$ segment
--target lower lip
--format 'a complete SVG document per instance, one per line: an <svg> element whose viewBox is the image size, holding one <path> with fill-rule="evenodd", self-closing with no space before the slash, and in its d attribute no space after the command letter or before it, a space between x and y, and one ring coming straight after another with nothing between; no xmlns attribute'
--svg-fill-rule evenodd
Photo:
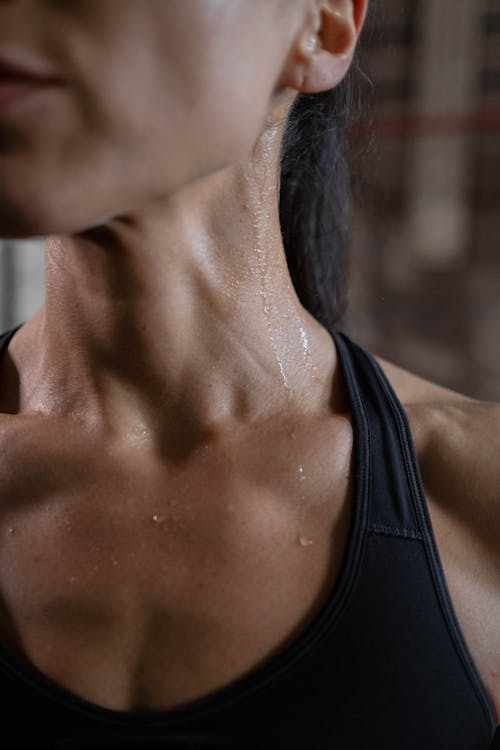
<svg viewBox="0 0 500 750"><path fill-rule="evenodd" d="M52 87L50 83L46 82L41 82L14 80L0 79L0 114L18 104L38 93L47 91Z"/></svg>

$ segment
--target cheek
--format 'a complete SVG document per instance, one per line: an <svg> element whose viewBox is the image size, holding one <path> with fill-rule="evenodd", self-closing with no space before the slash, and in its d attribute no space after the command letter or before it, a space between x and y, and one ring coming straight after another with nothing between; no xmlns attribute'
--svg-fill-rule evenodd
<svg viewBox="0 0 500 750"><path fill-rule="evenodd" d="M99 78L87 71L57 104L52 112L38 118L37 128L26 128L25 144L6 158L0 151L0 236L33 236L82 231L155 198L173 193L193 181L244 159L249 155L263 125L273 84L269 71L269 56L263 51L262 60L256 59L245 36L231 47L212 30L203 44L186 44L182 55L169 43L161 48L171 50L171 59L145 56L144 49L131 48L124 71L120 55L110 53L107 60L96 62ZM87 90L85 80L93 83Z"/></svg>
<svg viewBox="0 0 500 750"><path fill-rule="evenodd" d="M90 109L84 119L59 118L59 126L44 134L42 129L22 148L6 157L0 154L0 237L45 236L51 234L75 233L99 224L148 201L171 194L192 182L246 158L254 145L265 115L265 107L258 107L239 90L231 91L226 88L223 92L213 90L200 95L194 107L183 98L167 97L153 109L149 97L137 97L134 107L109 103L108 116L90 118Z"/></svg>
<svg viewBox="0 0 500 750"><path fill-rule="evenodd" d="M148 78L151 88L142 90L137 127L140 131L147 122L148 132L154 132L154 142L161 145L158 152L167 155L170 169L176 169L177 164L183 164L194 177L198 167L200 172L220 168L241 160L250 152L264 123L283 51L280 47L281 40L271 33L266 13L258 12L258 0L197 0L196 5L196 25L185 23L173 35L170 22L163 27L169 29L169 37L161 39L157 46L162 52L152 65L155 75ZM182 0L182 7L193 7L193 0ZM184 17L180 9L174 16L178 19ZM267 9L269 0L261 0Z"/></svg>
<svg viewBox="0 0 500 750"><path fill-rule="evenodd" d="M201 175L224 168L241 161L249 156L264 124L268 109L271 91L263 84L263 79L245 80L246 74L239 76L233 65L233 74L223 76L219 70L208 70L201 84L194 87L175 88L172 94L167 94L164 101L157 97L156 117L148 121L148 132L154 136L144 145L149 151L149 158L159 169L162 164L164 176L177 182L190 181Z"/></svg>
<svg viewBox="0 0 500 750"><path fill-rule="evenodd" d="M107 170L113 169L118 182L126 181L131 199L143 200L148 196L164 195L175 191L195 180L245 159L250 153L264 123L268 105L269 93L258 80L244 81L242 74L231 77L222 75L219 67L212 69L207 66L202 77L193 79L182 75L167 77L143 87L134 97L116 97L108 103L108 119L104 118L94 142L102 144L101 162L107 161Z"/></svg>

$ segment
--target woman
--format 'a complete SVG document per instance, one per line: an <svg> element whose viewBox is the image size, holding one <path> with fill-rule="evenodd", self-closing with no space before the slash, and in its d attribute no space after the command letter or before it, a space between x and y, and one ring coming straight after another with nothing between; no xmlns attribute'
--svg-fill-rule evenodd
<svg viewBox="0 0 500 750"><path fill-rule="evenodd" d="M4 333L1 374L1 514L0 579L2 595L1 681L4 695L4 732L13 747L203 747L487 750L500 714L500 615L498 406L476 402L372 357L313 314L315 274L293 242L314 220L286 153L314 152L314 144L295 140L309 124L306 116L292 128L293 107L344 86L366 16L368 0L120 0L73 2L0 2L0 60L37 70L53 82L21 92L0 81L0 237L47 237L45 306L24 324ZM340 161L331 179L332 191L343 189ZM21 705L28 722L9 720ZM289 152L281 151L286 122Z"/></svg>

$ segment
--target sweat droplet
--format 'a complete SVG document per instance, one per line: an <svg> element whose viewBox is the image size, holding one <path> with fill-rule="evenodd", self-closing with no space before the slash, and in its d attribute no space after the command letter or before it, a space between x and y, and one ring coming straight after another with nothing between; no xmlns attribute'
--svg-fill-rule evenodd
<svg viewBox="0 0 500 750"><path fill-rule="evenodd" d="M15 533L15 527L9 527L8 532L9 530L9 534Z"/></svg>
<svg viewBox="0 0 500 750"><path fill-rule="evenodd" d="M305 328L300 327L300 331L303 343L303 347L305 355L309 355L311 354L309 344L306 333L304 329Z"/></svg>
<svg viewBox="0 0 500 750"><path fill-rule="evenodd" d="M302 546L308 546L313 544L314 543L313 540L308 539L301 535L299 535L299 541Z"/></svg>
<svg viewBox="0 0 500 750"><path fill-rule="evenodd" d="M154 517L152 517L154 521L158 521L159 520L159 516L156 514L154 515L152 516Z"/></svg>

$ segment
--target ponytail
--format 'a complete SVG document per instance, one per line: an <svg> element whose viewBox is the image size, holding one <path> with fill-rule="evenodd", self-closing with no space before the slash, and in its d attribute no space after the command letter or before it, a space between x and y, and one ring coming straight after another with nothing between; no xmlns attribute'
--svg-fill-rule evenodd
<svg viewBox="0 0 500 750"><path fill-rule="evenodd" d="M289 272L297 294L303 306L322 324L332 329L343 314L347 305L346 264L346 247L349 234L351 214L351 184L349 162L349 148L346 128L358 90L356 78L358 73L357 52L348 72L334 89L315 94L298 94L291 108L284 131L281 146L280 194L279 211L282 234Z"/></svg>

